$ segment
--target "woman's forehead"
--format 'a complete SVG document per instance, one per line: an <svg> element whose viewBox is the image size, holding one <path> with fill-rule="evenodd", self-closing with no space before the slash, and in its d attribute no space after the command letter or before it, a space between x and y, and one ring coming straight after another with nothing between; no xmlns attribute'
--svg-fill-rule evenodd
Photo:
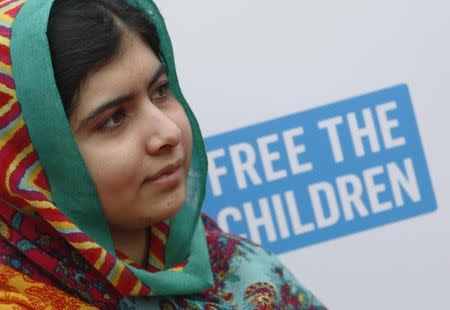
<svg viewBox="0 0 450 310"><path fill-rule="evenodd" d="M161 63L152 50L137 36L133 35L127 39L127 45L120 54L105 66L88 75L80 89L76 110L82 110L86 108L86 104L91 105L95 104L100 101L111 100L117 96L121 96L127 93L145 90L150 79L154 74L161 67Z"/></svg>

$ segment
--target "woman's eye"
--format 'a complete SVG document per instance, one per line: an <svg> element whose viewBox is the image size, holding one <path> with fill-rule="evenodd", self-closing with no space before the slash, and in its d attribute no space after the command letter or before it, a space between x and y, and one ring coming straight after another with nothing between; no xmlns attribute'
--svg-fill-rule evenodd
<svg viewBox="0 0 450 310"><path fill-rule="evenodd" d="M99 128L100 130L104 130L113 129L121 125L121 124L124 120L126 116L126 114L124 110L120 109L115 112L103 122L100 124Z"/></svg>
<svg viewBox="0 0 450 310"><path fill-rule="evenodd" d="M163 101L168 97L169 93L169 84L168 82L164 82L164 83L160 85L151 93L150 100L153 102L159 102Z"/></svg>

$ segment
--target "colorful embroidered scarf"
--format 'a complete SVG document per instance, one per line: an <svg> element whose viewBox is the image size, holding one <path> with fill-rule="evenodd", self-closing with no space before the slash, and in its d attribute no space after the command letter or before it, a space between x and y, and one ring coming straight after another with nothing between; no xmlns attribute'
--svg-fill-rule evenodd
<svg viewBox="0 0 450 310"><path fill-rule="evenodd" d="M71 133L54 80L46 33L48 16L52 4L52 0L11 0L0 2L0 182L0 211L1 243L0 263L20 270L36 279L52 278L55 284L79 295L86 294L84 282L100 278L107 280L98 284L105 291L92 287L87 301L104 301L104 296L151 296L196 293L211 287L212 277L203 226L199 219L200 209L203 198L207 164L200 129L178 86L171 46L163 21L155 5L150 1L129 1L143 10L157 27L161 42L161 53L168 69L168 76L175 95L183 105L190 121L193 133L193 152L191 169L188 180L187 198L184 206L170 222L152 226L150 257L152 262L150 270L140 269L117 257L95 190ZM83 271L80 275L80 283L75 283L69 274L79 272L81 266ZM13 256L18 256L21 267L14 266Z"/></svg>

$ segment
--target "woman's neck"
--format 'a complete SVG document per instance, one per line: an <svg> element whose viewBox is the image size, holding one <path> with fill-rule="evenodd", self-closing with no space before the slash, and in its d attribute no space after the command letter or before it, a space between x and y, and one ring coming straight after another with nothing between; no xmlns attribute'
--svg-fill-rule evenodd
<svg viewBox="0 0 450 310"><path fill-rule="evenodd" d="M149 241L148 230L126 231L111 231L112 240L116 249L135 262L143 266L147 264L148 260L149 246Z"/></svg>

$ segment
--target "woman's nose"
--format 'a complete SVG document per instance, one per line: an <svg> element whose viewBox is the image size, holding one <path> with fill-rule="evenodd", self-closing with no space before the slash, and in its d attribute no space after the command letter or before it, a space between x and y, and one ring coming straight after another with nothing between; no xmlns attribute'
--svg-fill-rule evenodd
<svg viewBox="0 0 450 310"><path fill-rule="evenodd" d="M161 110L152 105L150 105L146 113L148 117L144 123L147 128L146 146L149 153L155 155L168 151L179 144L181 140L182 133L180 128L176 122L167 111Z"/></svg>

